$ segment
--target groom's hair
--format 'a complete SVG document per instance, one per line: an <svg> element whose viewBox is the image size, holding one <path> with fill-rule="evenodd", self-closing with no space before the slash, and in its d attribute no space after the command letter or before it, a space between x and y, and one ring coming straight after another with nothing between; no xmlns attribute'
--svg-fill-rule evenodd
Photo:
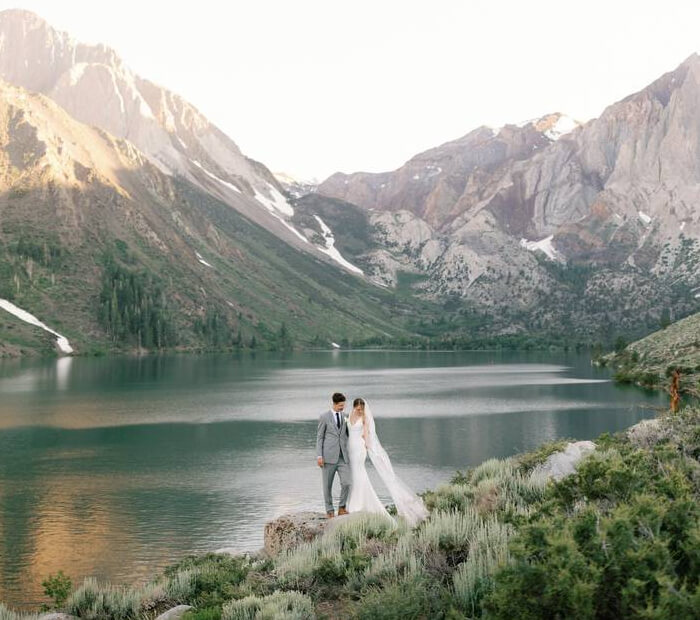
<svg viewBox="0 0 700 620"><path fill-rule="evenodd" d="M337 392L332 395L332 401L335 405L336 404L346 401L346 397L341 393Z"/></svg>

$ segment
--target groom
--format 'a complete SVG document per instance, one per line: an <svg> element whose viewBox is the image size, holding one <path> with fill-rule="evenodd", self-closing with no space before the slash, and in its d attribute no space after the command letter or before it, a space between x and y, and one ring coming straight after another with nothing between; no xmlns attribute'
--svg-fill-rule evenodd
<svg viewBox="0 0 700 620"><path fill-rule="evenodd" d="M331 409L320 415L317 433L317 465L322 468L322 476L325 505L328 518L334 518L334 510L332 498L332 487L336 472L339 476L341 487L338 516L347 514L346 505L352 482L348 451L348 428L343 412L346 400L344 394L335 392L332 396L332 404Z"/></svg>

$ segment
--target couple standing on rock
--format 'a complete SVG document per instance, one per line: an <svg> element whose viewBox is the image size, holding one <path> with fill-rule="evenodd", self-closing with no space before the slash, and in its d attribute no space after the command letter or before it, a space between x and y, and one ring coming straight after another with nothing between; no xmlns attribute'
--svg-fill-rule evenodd
<svg viewBox="0 0 700 620"><path fill-rule="evenodd" d="M378 438L373 416L369 405L363 398L355 398L350 416L346 417L344 413L347 398L341 393L336 392L332 396L331 408L319 417L316 446L317 464L322 470L323 491L327 517L335 517L332 495L332 488L336 473L339 477L341 486L338 515L360 512L380 514L393 521L393 519L379 499L369 479L365 465L368 456L393 499L399 516L405 518L409 524L415 525L427 516L427 511L421 499L414 493L396 476L388 456Z"/></svg>

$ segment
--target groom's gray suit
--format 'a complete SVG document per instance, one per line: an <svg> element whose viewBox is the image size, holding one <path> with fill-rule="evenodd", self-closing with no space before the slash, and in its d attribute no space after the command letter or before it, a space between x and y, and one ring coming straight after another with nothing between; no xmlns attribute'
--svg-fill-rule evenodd
<svg viewBox="0 0 700 620"><path fill-rule="evenodd" d="M340 428L338 428L336 420L336 412L329 410L320 415L317 433L317 456L323 458L322 474L324 498L327 514L334 511L332 499L332 487L335 474L339 475L341 486L341 491L339 503L339 508L345 508L352 482L349 464L348 441L348 431L346 422L342 412L339 412Z"/></svg>

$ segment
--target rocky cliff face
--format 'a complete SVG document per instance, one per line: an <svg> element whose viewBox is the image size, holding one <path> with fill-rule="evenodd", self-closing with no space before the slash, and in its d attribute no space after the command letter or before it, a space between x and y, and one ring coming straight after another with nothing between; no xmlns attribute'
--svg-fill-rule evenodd
<svg viewBox="0 0 700 620"><path fill-rule="evenodd" d="M495 129L482 127L457 140L417 155L396 171L384 173L335 174L318 186L318 195L344 200L365 207L377 247L355 261L368 264L367 273L385 285L395 285L402 270L423 275L418 290L434 298L453 294L486 308L508 306L544 317L565 314L575 321L643 324L650 312L656 325L662 306L675 307L679 315L695 309L694 292L700 285L699 243L700 219L700 57L695 55L638 93L608 107L599 118L581 125L555 113L534 121Z"/></svg>
<svg viewBox="0 0 700 620"><path fill-rule="evenodd" d="M580 126L555 113L519 127L508 125L499 129L480 128L459 139L418 155L393 173L334 175L319 185L318 192L379 211L410 211L439 232L458 238L475 231L491 234L495 229L519 240L538 241L552 235L551 245L563 259L635 265L661 273L677 254L679 237L695 239L700 234L698 205L700 182L700 57L693 55L677 68L643 90L607 108L600 117Z"/></svg>
<svg viewBox="0 0 700 620"><path fill-rule="evenodd" d="M21 10L0 11L0 77L10 83L49 96L78 121L101 128L116 137L128 140L164 173L181 176L240 211L245 216L270 230L289 244L308 251L315 251L287 222L293 211L275 178L265 166L246 157L232 140L204 117L196 108L174 93L134 74L123 62L114 50L102 45L85 45L74 40L66 33L57 31L35 14Z"/></svg>

